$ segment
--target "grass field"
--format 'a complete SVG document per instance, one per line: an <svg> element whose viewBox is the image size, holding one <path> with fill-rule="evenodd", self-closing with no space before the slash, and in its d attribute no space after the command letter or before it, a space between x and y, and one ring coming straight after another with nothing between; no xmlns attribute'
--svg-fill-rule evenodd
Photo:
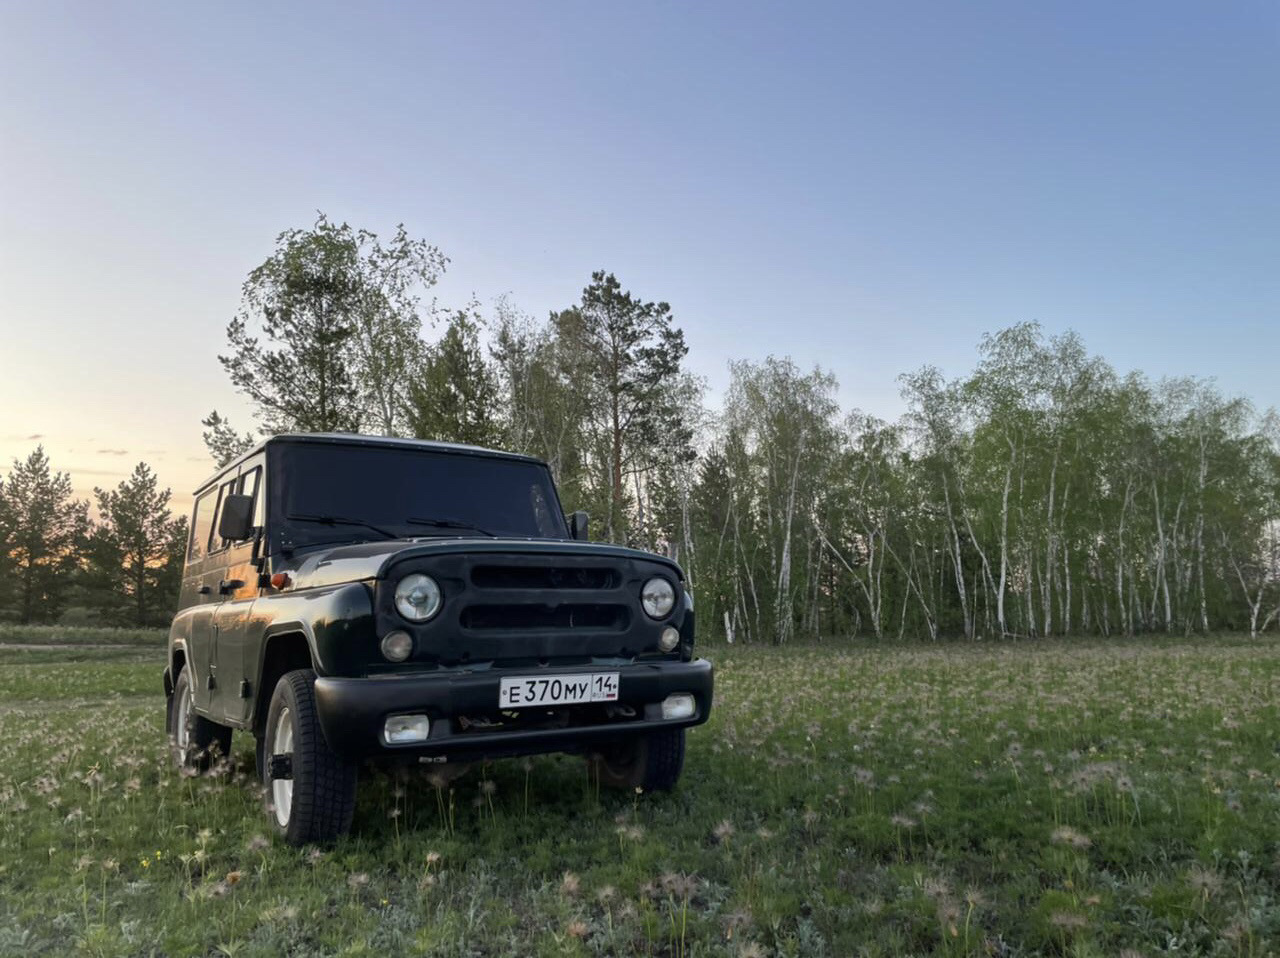
<svg viewBox="0 0 1280 958"><path fill-rule="evenodd" d="M1280 647L1225 638L1212 642L1027 643L1023 645L707 651L717 661L717 706L712 723L691 733L685 776L674 795L597 793L579 760L563 757L494 763L439 791L423 775L365 777L354 836L328 849L292 849L271 841L251 770L251 739L237 736L233 766L223 775L184 779L167 765L156 650L0 650L0 954L183 955L365 954L518 955L1032 955L1265 955L1280 952Z"/></svg>
<svg viewBox="0 0 1280 958"><path fill-rule="evenodd" d="M94 645L129 646L152 645L163 647L167 640L167 629L160 628L86 627L62 625L21 625L14 623L0 623L0 645L18 644L27 645Z"/></svg>

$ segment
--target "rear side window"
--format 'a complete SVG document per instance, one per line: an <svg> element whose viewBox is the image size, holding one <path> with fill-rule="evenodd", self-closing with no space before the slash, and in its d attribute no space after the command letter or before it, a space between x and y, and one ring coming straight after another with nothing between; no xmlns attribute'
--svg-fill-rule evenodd
<svg viewBox="0 0 1280 958"><path fill-rule="evenodd" d="M256 517L257 494L261 472L261 467L257 467L241 475L239 483L239 493L255 499L255 515Z"/></svg>
<svg viewBox="0 0 1280 958"><path fill-rule="evenodd" d="M192 523L192 530L188 553L188 561L196 561L206 556L213 527L213 520L217 502L217 490L210 490L198 499L195 506Z"/></svg>

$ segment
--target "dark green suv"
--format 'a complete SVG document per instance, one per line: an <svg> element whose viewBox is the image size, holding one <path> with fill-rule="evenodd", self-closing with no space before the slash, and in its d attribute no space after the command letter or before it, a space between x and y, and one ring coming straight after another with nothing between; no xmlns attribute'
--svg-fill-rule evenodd
<svg viewBox="0 0 1280 958"><path fill-rule="evenodd" d="M586 515L564 516L548 467L534 458L468 446L340 434L297 434L272 437L229 465L197 491L179 609L171 627L164 680L170 737L178 763L199 770L229 751L233 729L251 730L275 828L293 844L331 839L351 828L359 764L380 757L429 764L448 774L474 760L549 752L584 753L605 785L669 790L682 772L686 728L707 721L712 699L712 667L694 656L694 606L678 564L657 554L586 541Z"/></svg>

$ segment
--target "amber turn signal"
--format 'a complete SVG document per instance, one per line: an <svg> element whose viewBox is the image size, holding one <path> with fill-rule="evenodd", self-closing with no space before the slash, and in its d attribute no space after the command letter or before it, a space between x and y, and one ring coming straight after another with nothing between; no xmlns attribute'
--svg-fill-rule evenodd
<svg viewBox="0 0 1280 958"><path fill-rule="evenodd" d="M273 588L279 590L285 589L292 583L287 573L280 572L272 575L270 579L270 583Z"/></svg>

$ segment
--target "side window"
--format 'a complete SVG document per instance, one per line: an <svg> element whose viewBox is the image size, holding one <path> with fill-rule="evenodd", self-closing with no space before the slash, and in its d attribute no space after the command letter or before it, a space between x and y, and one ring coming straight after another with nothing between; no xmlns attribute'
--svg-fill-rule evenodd
<svg viewBox="0 0 1280 958"><path fill-rule="evenodd" d="M188 561L195 561L204 557L207 553L209 541L213 528L213 517L217 500L217 490L210 490L198 499L195 505L192 523L192 530L188 553Z"/></svg>
<svg viewBox="0 0 1280 958"><path fill-rule="evenodd" d="M238 494L248 496L255 501L251 513L254 517L254 525L260 524L258 519L259 513L258 493L262 468L257 467L240 475L237 487Z"/></svg>
<svg viewBox="0 0 1280 958"><path fill-rule="evenodd" d="M209 553L213 554L226 548L229 543L217 536L217 518L214 522L210 531ZM221 502L230 494L234 492L237 480L233 478L223 484L219 492L218 508L215 514L220 517L221 513Z"/></svg>
<svg viewBox="0 0 1280 958"><path fill-rule="evenodd" d="M224 483L220 491L218 515L221 515L221 503L225 501L227 496L233 494L247 495L255 500L253 512L256 518L258 514L257 496L260 483L261 467L257 467L241 475L238 479L234 478ZM210 552L216 552L221 551L233 545L233 541L221 538L216 535L216 523L211 536Z"/></svg>

